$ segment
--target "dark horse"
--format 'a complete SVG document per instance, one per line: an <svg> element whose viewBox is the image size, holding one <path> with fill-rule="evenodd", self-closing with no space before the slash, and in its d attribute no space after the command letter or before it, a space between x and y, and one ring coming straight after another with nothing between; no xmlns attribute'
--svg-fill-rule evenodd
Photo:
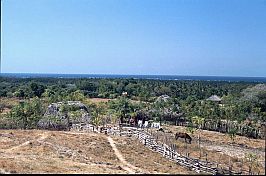
<svg viewBox="0 0 266 176"><path fill-rule="evenodd" d="M185 138L185 142L186 140L186 143L188 138L190 145L192 140L192 138L186 133L178 132L175 134L175 138L176 140L180 137L181 138Z"/></svg>

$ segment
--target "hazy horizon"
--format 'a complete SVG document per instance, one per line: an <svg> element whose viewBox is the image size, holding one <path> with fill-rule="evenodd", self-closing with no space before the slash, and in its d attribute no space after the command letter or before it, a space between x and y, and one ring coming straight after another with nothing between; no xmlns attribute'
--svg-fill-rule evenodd
<svg viewBox="0 0 266 176"><path fill-rule="evenodd" d="M146 75L206 76L253 77L266 77L266 21L266 1L260 0L248 1L230 0L222 0L218 1L206 0L199 1L193 0L138 0L132 1L126 0L26 0L3 0L2 5L2 73L80 74Z"/></svg>
<svg viewBox="0 0 266 176"><path fill-rule="evenodd" d="M236 76L220 75L221 76L213 75L177 75L157 74L141 74L143 75L137 74L111 74L101 73L97 74L85 73L35 73L37 72L33 73L22 72L24 73L16 72L2 72L2 75L10 75L8 74L14 75L12 74L17 75L21 74L26 75L100 75L121 76L165 76L182 77L223 77L242 78L240 77L247 78L266 78L266 76Z"/></svg>

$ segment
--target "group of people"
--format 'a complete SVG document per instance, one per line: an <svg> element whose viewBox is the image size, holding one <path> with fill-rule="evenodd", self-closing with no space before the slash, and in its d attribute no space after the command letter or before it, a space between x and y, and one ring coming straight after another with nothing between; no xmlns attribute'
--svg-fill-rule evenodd
<svg viewBox="0 0 266 176"><path fill-rule="evenodd" d="M150 127L155 128L160 128L160 123L156 122L151 122L147 121L145 117L141 118L143 119L138 119L137 117L133 118L131 117L127 122L126 124L132 127L146 128Z"/></svg>

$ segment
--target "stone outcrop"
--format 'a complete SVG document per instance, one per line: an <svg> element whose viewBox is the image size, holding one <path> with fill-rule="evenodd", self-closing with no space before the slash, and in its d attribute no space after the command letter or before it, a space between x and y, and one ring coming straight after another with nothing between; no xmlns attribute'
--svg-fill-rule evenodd
<svg viewBox="0 0 266 176"><path fill-rule="evenodd" d="M90 123L90 117L88 108L82 103L78 101L68 101L66 102L59 102L50 104L47 109L45 113L43 118L38 122L38 128L45 129L54 129L59 130L71 128L72 124L81 123ZM73 112L78 112L76 111L80 112L76 116ZM63 106L65 107L65 110L62 110ZM71 115L71 113L73 114L75 115Z"/></svg>

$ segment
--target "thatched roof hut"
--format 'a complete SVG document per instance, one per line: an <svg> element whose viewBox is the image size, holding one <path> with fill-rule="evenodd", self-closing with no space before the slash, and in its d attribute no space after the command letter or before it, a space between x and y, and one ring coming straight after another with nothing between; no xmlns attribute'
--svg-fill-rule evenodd
<svg viewBox="0 0 266 176"><path fill-rule="evenodd" d="M167 95L162 95L158 97L155 102L167 102L171 97Z"/></svg>
<svg viewBox="0 0 266 176"><path fill-rule="evenodd" d="M219 96L215 95L212 95L212 96L206 99L206 100L216 102L221 102L222 100Z"/></svg>

